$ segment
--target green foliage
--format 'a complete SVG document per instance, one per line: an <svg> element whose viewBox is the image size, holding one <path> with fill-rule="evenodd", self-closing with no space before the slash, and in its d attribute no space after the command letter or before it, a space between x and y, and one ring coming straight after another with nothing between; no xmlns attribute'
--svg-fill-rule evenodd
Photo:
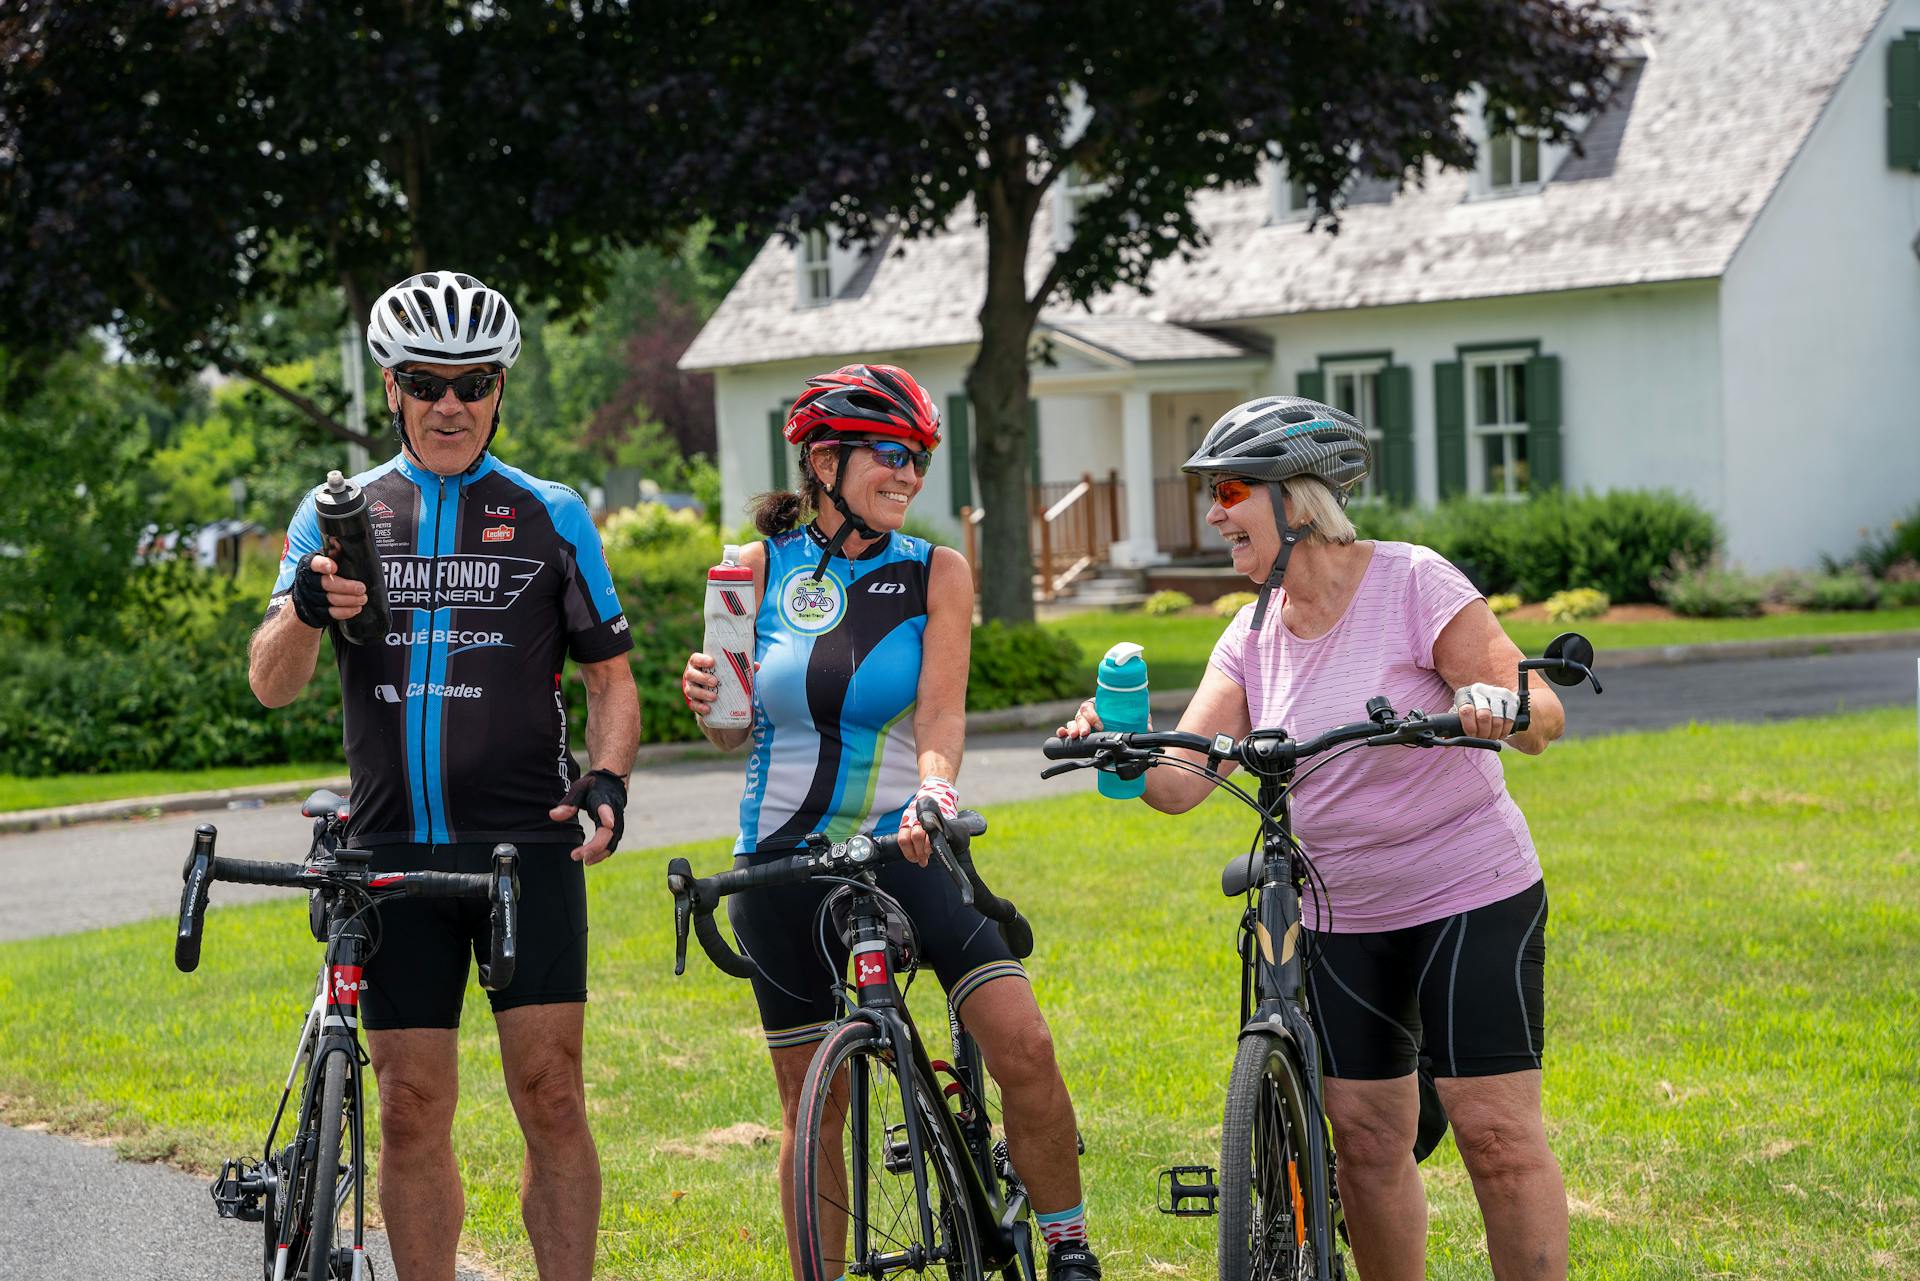
<svg viewBox="0 0 1920 1281"><path fill-rule="evenodd" d="M1676 558L1685 567L1705 562L1719 545L1720 534L1713 518L1690 499L1665 491L1614 491L1601 495L1553 492L1516 503L1460 498L1429 510L1402 510L1372 506L1354 509L1355 524L1363 537L1422 543L1452 560L1484 591L1517 593L1525 599L1542 600L1571 583L1589 583L1618 603L1656 600L1656 584Z"/></svg>
<svg viewBox="0 0 1920 1281"><path fill-rule="evenodd" d="M973 628L968 695L968 710L983 710L1048 701L1081 693L1091 681L1091 670L1077 644L1067 636L1034 624L1011 625L991 620Z"/></svg>
<svg viewBox="0 0 1920 1281"><path fill-rule="evenodd" d="M1256 592L1229 592L1216 598L1211 605L1212 612L1220 617L1231 618L1247 605L1254 603L1257 598Z"/></svg>
<svg viewBox="0 0 1920 1281"><path fill-rule="evenodd" d="M1889 523L1885 530L1877 532L1862 530L1862 542L1854 554L1844 563L1822 556L1823 567L1830 573L1837 573L1855 566L1876 577L1884 577L1900 562L1920 563L1920 505L1916 505L1903 516Z"/></svg>
<svg viewBox="0 0 1920 1281"><path fill-rule="evenodd" d="M1661 601L1680 615L1699 618L1749 617L1758 615L1769 594L1769 585L1766 579L1714 563L1693 567L1678 565L1658 581L1657 588Z"/></svg>
<svg viewBox="0 0 1920 1281"><path fill-rule="evenodd" d="M675 546L697 538L703 547L711 542L713 530L693 511L671 508L659 503L644 502L612 513L601 527L602 542L610 556L616 551L645 551Z"/></svg>
<svg viewBox="0 0 1920 1281"><path fill-rule="evenodd" d="M1497 616L1505 615L1519 608L1523 602L1519 595L1511 593L1497 593L1488 597L1488 604L1491 611Z"/></svg>
<svg viewBox="0 0 1920 1281"><path fill-rule="evenodd" d="M91 344L29 373L23 361L0 351L0 636L47 640L95 630L116 611L123 587L133 571L135 547L146 519L139 470L150 440L149 403L136 371L104 362Z"/></svg>
<svg viewBox="0 0 1920 1281"><path fill-rule="evenodd" d="M1817 611L1852 611L1873 609L1879 599L1880 585L1862 572L1843 572L1801 578L1793 581L1787 593L1788 602L1801 608Z"/></svg>
<svg viewBox="0 0 1920 1281"><path fill-rule="evenodd" d="M193 601L149 601L150 618L173 621L170 628L137 635L128 643L80 639L58 644L0 648L0 774L32 775L190 769L340 758L341 740L338 681L333 677L330 642L324 642L315 680L290 707L269 712L258 703L247 682L246 644L260 614L260 604L204 586L205 596ZM159 593L166 584L143 577L143 589ZM175 583L192 571L175 570Z"/></svg>
<svg viewBox="0 0 1920 1281"><path fill-rule="evenodd" d="M1141 612L1150 617L1156 617L1180 613L1192 608L1194 604L1193 598L1186 593L1175 590L1163 590L1153 593L1141 606Z"/></svg>
<svg viewBox="0 0 1920 1281"><path fill-rule="evenodd" d="M1544 604L1549 621L1565 623L1603 617L1612 604L1604 593L1591 588L1573 588L1554 593Z"/></svg>
<svg viewBox="0 0 1920 1281"><path fill-rule="evenodd" d="M1884 608L1907 608L1920 605L1920 579L1889 579L1880 583L1879 607Z"/></svg>

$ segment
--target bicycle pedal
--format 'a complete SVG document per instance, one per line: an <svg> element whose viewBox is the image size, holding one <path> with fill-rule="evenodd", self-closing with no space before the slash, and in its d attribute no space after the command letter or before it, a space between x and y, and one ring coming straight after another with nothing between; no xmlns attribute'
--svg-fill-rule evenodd
<svg viewBox="0 0 1920 1281"><path fill-rule="evenodd" d="M1219 1192L1215 1167L1200 1165L1174 1166L1159 1172L1160 1212L1181 1217L1201 1217L1217 1215ZM1204 1205L1192 1204L1203 1201Z"/></svg>
<svg viewBox="0 0 1920 1281"><path fill-rule="evenodd" d="M261 1222L265 1215L260 1201L267 1187L257 1162L243 1162L239 1159L232 1159L223 1163L220 1175L213 1180L210 1191L220 1217L248 1222Z"/></svg>
<svg viewBox="0 0 1920 1281"><path fill-rule="evenodd" d="M911 1168L911 1150L905 1122L887 1126L885 1134L883 1161L884 1167L890 1174L907 1174Z"/></svg>

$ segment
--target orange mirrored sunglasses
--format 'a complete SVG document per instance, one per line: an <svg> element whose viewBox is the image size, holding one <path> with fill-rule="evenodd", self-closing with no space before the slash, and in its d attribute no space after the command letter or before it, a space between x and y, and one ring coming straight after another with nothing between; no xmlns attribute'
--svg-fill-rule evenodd
<svg viewBox="0 0 1920 1281"><path fill-rule="evenodd" d="M1224 509L1230 509L1247 499L1254 491L1256 482L1241 477L1226 477L1210 483L1210 491L1214 502Z"/></svg>

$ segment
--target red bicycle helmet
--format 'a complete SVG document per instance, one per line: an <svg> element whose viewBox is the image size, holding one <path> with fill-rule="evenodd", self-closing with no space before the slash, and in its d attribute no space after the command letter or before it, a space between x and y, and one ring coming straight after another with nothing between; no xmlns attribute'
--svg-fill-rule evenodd
<svg viewBox="0 0 1920 1281"><path fill-rule="evenodd" d="M942 419L929 394L909 373L895 366L854 364L808 379L807 388L791 406L783 432L788 443L797 445L823 435L900 439L921 450L939 446Z"/></svg>

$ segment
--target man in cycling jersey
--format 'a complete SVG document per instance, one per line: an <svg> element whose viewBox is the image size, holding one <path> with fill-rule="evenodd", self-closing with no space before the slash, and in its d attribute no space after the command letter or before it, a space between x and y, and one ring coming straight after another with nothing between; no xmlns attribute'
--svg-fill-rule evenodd
<svg viewBox="0 0 1920 1281"><path fill-rule="evenodd" d="M388 634L365 647L334 638L343 695L343 738L352 780L349 843L369 850L375 870L485 871L495 842L514 842L521 852L520 950L513 983L490 995L508 1090L526 1145L521 1207L541 1277L585 1281L592 1273L601 1190L597 1152L587 1124L581 1063L587 951L584 869L616 850L639 731L638 698L626 654L633 644L594 525L575 491L501 464L490 452L506 376L520 349L519 324L507 299L463 273L423 272L392 287L374 305L367 342L382 369L400 453L353 480L365 491L391 612ZM458 1091L457 1033L470 956L487 945L487 905L401 900L382 905L360 1004L380 1093L380 1197L400 1277L452 1279L464 1205L450 1134ZM366 585L343 577L324 551L311 493L295 512L267 617L250 644L250 685L267 707L289 704L314 675L322 630L366 606ZM561 666L573 657L587 689L590 772L581 774L570 749ZM577 816L584 809L596 828L583 842Z"/></svg>

